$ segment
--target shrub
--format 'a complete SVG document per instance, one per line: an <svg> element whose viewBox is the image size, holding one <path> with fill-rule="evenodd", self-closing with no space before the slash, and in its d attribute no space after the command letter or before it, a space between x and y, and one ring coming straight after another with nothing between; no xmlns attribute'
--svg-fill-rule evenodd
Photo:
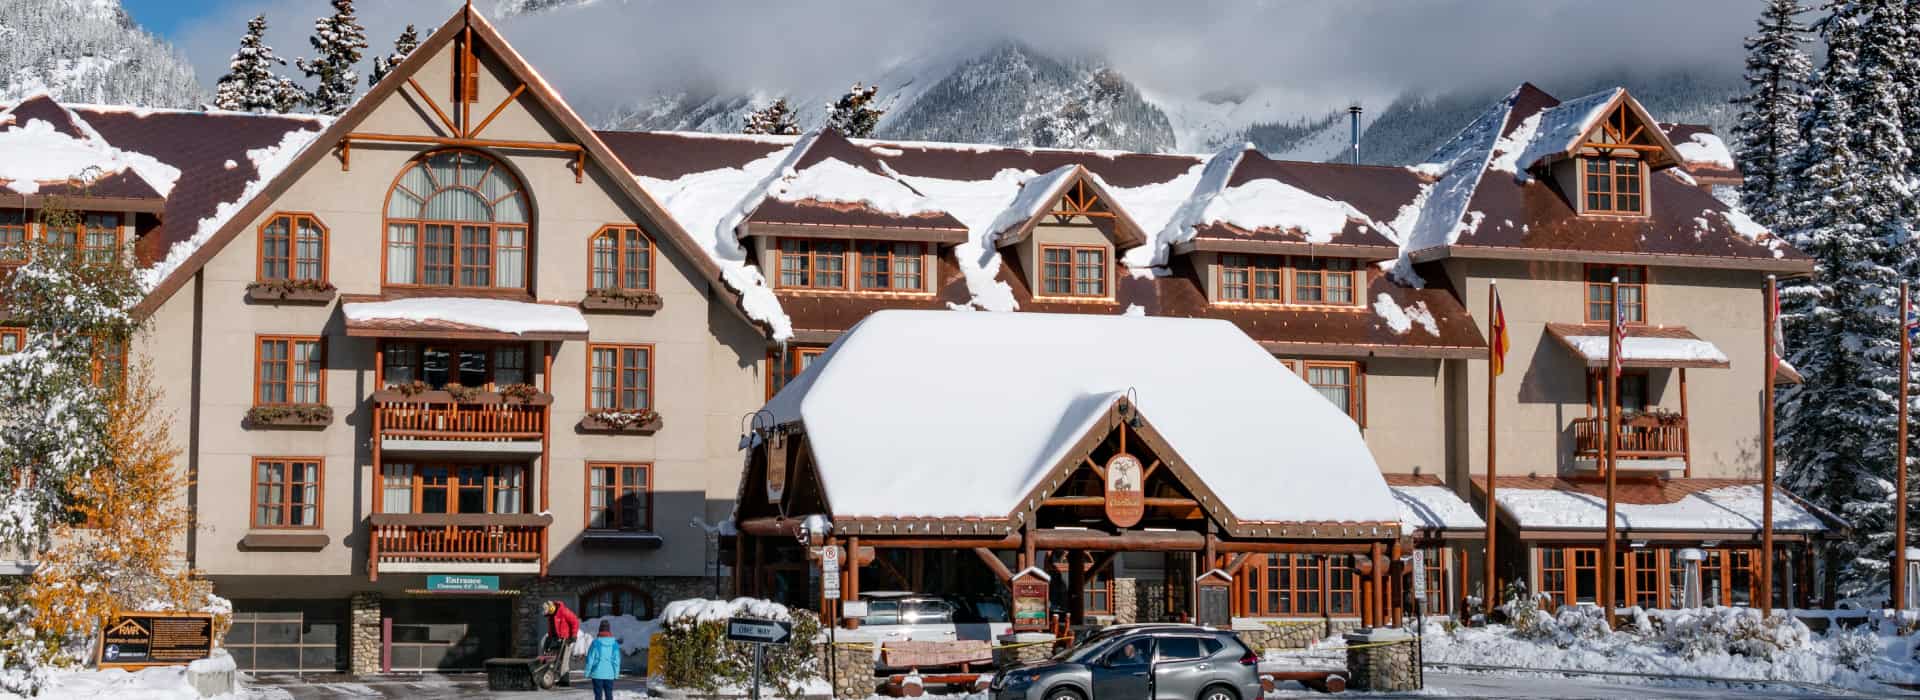
<svg viewBox="0 0 1920 700"><path fill-rule="evenodd" d="M1681 611L1668 617L1665 644L1670 651L1682 653L1690 658L1721 652L1771 661L1777 652L1808 647L1810 643L1810 631L1801 621L1782 615L1764 617L1756 610L1745 608L1711 608Z"/></svg>
<svg viewBox="0 0 1920 700"><path fill-rule="evenodd" d="M1851 628L1836 630L1832 636L1833 644L1836 660L1844 666L1855 671L1865 670L1883 651L1884 642L1869 626L1863 625Z"/></svg>
<svg viewBox="0 0 1920 700"><path fill-rule="evenodd" d="M768 645L765 656L766 670L762 678L764 686L783 698L801 698L806 682L820 676L814 643L820 632L819 620L812 613L757 599L741 598L729 601L695 599L671 602L662 613L663 668L657 672L670 687L715 694L724 686L750 684L753 671L754 645L726 641L727 620L736 616L793 622L793 635L785 644Z"/></svg>

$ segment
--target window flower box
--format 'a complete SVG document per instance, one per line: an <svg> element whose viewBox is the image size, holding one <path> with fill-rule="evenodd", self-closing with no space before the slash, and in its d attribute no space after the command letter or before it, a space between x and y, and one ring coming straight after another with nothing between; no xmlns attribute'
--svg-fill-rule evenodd
<svg viewBox="0 0 1920 700"><path fill-rule="evenodd" d="M433 389L422 383L416 382L409 385L391 386L373 393L372 399L377 402L386 403L453 404L486 405L510 404L544 406L552 404L552 396L530 385L520 384L505 386L496 391L488 391L451 384L442 389Z"/></svg>
<svg viewBox="0 0 1920 700"><path fill-rule="evenodd" d="M657 411L648 409L633 411L603 410L588 412L580 421L577 427L578 432L589 434L639 435L652 435L662 427L662 420Z"/></svg>
<svg viewBox="0 0 1920 700"><path fill-rule="evenodd" d="M322 404L288 404L280 405L254 406L247 411L245 419L245 427L252 429L323 429L333 422L333 410L330 406Z"/></svg>
<svg viewBox="0 0 1920 700"><path fill-rule="evenodd" d="M246 290L246 297L249 302L275 304L305 304L322 305L332 302L339 292L331 283L306 280L267 280L248 283Z"/></svg>
<svg viewBox="0 0 1920 700"><path fill-rule="evenodd" d="M591 289L580 303L581 310L592 312L643 314L650 314L662 308L663 301L659 294L650 290L618 289Z"/></svg>

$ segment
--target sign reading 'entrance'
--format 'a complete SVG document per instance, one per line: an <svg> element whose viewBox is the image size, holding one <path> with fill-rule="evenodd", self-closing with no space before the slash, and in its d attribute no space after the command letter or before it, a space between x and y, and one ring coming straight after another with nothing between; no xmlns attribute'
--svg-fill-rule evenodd
<svg viewBox="0 0 1920 700"><path fill-rule="evenodd" d="M1144 514L1143 466L1138 458L1122 452L1112 457L1105 466L1106 475L1105 514L1115 526L1122 528L1132 527L1140 522Z"/></svg>
<svg viewBox="0 0 1920 700"><path fill-rule="evenodd" d="M182 664L210 657L212 648L213 619L211 615L202 613L128 613L114 616L103 629L100 650L99 667L104 668L118 668Z"/></svg>
<svg viewBox="0 0 1920 700"><path fill-rule="evenodd" d="M490 593L499 591L499 577L494 575L429 575L427 581L427 590L431 592L451 592Z"/></svg>

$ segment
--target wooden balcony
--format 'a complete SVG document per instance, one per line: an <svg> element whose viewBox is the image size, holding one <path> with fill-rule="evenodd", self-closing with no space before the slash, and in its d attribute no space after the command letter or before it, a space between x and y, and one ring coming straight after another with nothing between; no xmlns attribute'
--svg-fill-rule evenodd
<svg viewBox="0 0 1920 700"><path fill-rule="evenodd" d="M510 399L489 393L465 401L457 400L446 391L430 391L409 395L396 391L384 390L375 393L373 399L378 435L388 448L405 447L393 443L465 443L467 447L487 447L476 443L508 443L525 451L536 452L546 435L550 397L543 395L524 400Z"/></svg>
<svg viewBox="0 0 1920 700"><path fill-rule="evenodd" d="M552 516L525 514L411 514L374 514L370 516L369 577L374 580L382 573L536 573L545 576L547 556L547 531Z"/></svg>
<svg viewBox="0 0 1920 700"><path fill-rule="evenodd" d="M1622 419L1619 431L1616 457L1622 460L1685 460L1687 456L1687 425L1684 417L1662 417L1639 415ZM1602 459L1608 425L1604 417L1576 418L1572 424L1574 435L1574 457L1579 460L1597 460Z"/></svg>

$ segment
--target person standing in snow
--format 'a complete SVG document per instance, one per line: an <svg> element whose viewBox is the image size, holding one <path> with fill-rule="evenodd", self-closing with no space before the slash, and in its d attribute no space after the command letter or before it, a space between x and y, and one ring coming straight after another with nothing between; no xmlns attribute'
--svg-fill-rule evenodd
<svg viewBox="0 0 1920 700"><path fill-rule="evenodd" d="M613 635L611 624L608 620L601 620L595 639L589 645L584 665L585 674L591 683L594 700L613 700L613 682L619 676L621 668L621 644Z"/></svg>
<svg viewBox="0 0 1920 700"><path fill-rule="evenodd" d="M559 686L570 686L570 668L574 640L579 631L580 619L560 601L554 600L545 604L544 611L549 617L551 639L558 643Z"/></svg>

